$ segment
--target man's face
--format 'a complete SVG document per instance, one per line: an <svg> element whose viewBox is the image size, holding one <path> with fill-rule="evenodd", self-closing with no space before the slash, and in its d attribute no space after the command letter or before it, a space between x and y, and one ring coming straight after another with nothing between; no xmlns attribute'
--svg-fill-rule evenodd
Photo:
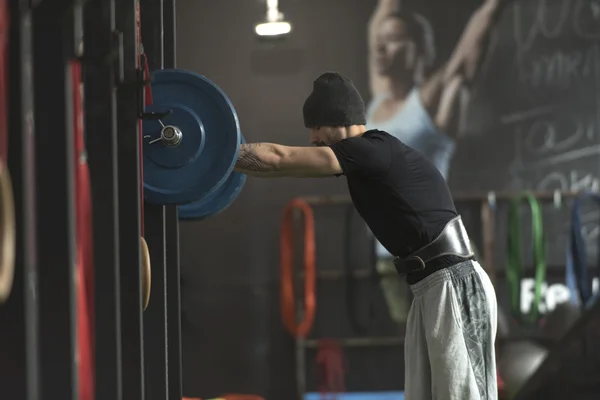
<svg viewBox="0 0 600 400"><path fill-rule="evenodd" d="M309 130L310 136L310 141L312 145L319 146L327 146L337 142L343 138L343 129L336 127L321 127L317 128L313 128Z"/></svg>
<svg viewBox="0 0 600 400"><path fill-rule="evenodd" d="M397 18L387 18L379 27L376 36L376 51L375 58L377 73L381 75L403 75L407 72L413 72L417 67L419 60L419 53L415 41L410 36L405 22Z"/></svg>

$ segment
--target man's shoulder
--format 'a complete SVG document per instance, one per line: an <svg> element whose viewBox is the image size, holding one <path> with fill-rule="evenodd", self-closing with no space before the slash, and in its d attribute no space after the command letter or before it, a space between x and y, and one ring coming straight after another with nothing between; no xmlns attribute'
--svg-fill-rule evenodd
<svg viewBox="0 0 600 400"><path fill-rule="evenodd" d="M391 135L387 132L379 129L368 129L362 136L367 138L371 137L384 136L389 136Z"/></svg>
<svg viewBox="0 0 600 400"><path fill-rule="evenodd" d="M361 137L364 139L371 140L376 140L389 141L397 138L394 137L394 136L387 132L382 130L376 129L370 129L365 132Z"/></svg>
<svg viewBox="0 0 600 400"><path fill-rule="evenodd" d="M365 132L363 137L369 140L382 142L392 146L392 147L397 146L401 148L407 147L405 146L407 145L395 136L386 131L377 129L373 129Z"/></svg>

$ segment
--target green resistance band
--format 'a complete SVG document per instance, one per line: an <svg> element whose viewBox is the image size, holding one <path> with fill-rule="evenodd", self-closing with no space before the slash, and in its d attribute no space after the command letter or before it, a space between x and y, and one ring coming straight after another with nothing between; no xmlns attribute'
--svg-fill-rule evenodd
<svg viewBox="0 0 600 400"><path fill-rule="evenodd" d="M507 278L509 285L512 313L522 321L522 316L520 310L520 283L524 273L522 246L521 213L520 214L521 203L526 199L531 211L532 241L532 245L535 274L535 278L534 299L531 312L527 316L530 322L534 322L540 317L540 306L542 295L542 286L545 280L546 276L545 241L543 230L542 211L539 202L531 192L525 192L512 200L510 205L509 214L508 241L508 255Z"/></svg>

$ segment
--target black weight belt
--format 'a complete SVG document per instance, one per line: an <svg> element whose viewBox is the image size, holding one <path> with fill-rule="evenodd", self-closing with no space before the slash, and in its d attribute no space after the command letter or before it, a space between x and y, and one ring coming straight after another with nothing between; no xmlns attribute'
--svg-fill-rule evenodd
<svg viewBox="0 0 600 400"><path fill-rule="evenodd" d="M398 257L394 259L394 264L398 273L404 275L416 273L424 271L431 262L439 258L447 256L452 256L464 260L472 259L474 255L467 232L459 215L448 222L441 233L431 242L427 245L411 254L403 258Z"/></svg>

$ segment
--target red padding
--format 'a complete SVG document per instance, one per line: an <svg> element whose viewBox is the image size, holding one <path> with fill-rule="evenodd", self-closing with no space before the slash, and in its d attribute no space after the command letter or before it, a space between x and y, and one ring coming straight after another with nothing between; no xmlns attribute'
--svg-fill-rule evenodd
<svg viewBox="0 0 600 400"><path fill-rule="evenodd" d="M86 157L85 148L83 114L83 103L81 89L81 64L74 59L70 64L72 77L72 83L74 116L75 178L77 253L77 325L79 388L79 400L94 400L94 346L93 327L94 315L93 292L93 270L91 196L90 180Z"/></svg>

